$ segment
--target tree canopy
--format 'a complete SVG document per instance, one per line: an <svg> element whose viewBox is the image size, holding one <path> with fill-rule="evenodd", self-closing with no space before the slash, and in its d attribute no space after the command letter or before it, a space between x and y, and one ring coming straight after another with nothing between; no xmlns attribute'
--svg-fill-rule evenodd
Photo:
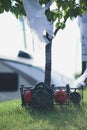
<svg viewBox="0 0 87 130"><path fill-rule="evenodd" d="M54 0L54 1L56 5L56 9L52 10L48 9L46 12L46 15L48 19L52 22L55 22L56 20L56 24L55 25L56 29L55 33L61 28L62 30L65 26L65 23L68 18L72 19L73 18L78 16L79 15L81 16L83 13L87 11L87 0ZM0 0L0 13L3 13L4 11L8 12L9 11L13 13L17 18L23 15L26 15L23 7L22 0ZM38 0L41 5L45 5L49 2L51 1L49 0ZM78 1L80 2L77 2Z"/></svg>

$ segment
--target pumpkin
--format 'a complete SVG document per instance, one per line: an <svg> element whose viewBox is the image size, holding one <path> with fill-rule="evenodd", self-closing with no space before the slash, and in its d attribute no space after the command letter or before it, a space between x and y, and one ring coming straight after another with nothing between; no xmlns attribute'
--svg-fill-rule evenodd
<svg viewBox="0 0 87 130"><path fill-rule="evenodd" d="M24 95L24 99L27 104L30 104L32 101L32 94L30 90L27 90Z"/></svg>
<svg viewBox="0 0 87 130"><path fill-rule="evenodd" d="M55 102L60 104L60 105L64 104L67 100L67 93L61 89L60 90L56 92L54 96Z"/></svg>

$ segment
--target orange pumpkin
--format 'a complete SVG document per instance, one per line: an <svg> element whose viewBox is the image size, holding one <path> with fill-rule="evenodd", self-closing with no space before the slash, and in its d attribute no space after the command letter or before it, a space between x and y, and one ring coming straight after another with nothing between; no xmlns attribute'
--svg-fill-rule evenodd
<svg viewBox="0 0 87 130"><path fill-rule="evenodd" d="M30 104L32 101L32 94L30 90L28 90L25 92L24 99L27 104Z"/></svg>
<svg viewBox="0 0 87 130"><path fill-rule="evenodd" d="M67 101L67 93L65 92L61 89L55 93L54 98L56 103L58 103L62 105L63 104Z"/></svg>

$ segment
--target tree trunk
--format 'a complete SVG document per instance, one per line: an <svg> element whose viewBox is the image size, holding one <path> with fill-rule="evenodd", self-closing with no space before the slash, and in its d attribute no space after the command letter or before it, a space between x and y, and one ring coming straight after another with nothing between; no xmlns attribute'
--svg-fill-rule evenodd
<svg viewBox="0 0 87 130"><path fill-rule="evenodd" d="M45 52L45 82L44 80L45 84L47 84L50 88L51 80L51 48L52 44L52 40L53 39L49 40L49 44L46 45Z"/></svg>

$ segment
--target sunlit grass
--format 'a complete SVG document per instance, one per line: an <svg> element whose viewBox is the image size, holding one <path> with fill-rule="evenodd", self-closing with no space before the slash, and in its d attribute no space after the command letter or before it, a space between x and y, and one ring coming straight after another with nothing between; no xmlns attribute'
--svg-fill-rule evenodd
<svg viewBox="0 0 87 130"><path fill-rule="evenodd" d="M84 92L84 99L81 103L81 106L77 106L70 104L72 105L65 105L61 107L59 105L55 106L55 109L50 111L40 111L32 109L26 109L21 107L21 101L20 99L11 101L3 102L0 103L0 130L87 130L87 90L85 91Z"/></svg>

